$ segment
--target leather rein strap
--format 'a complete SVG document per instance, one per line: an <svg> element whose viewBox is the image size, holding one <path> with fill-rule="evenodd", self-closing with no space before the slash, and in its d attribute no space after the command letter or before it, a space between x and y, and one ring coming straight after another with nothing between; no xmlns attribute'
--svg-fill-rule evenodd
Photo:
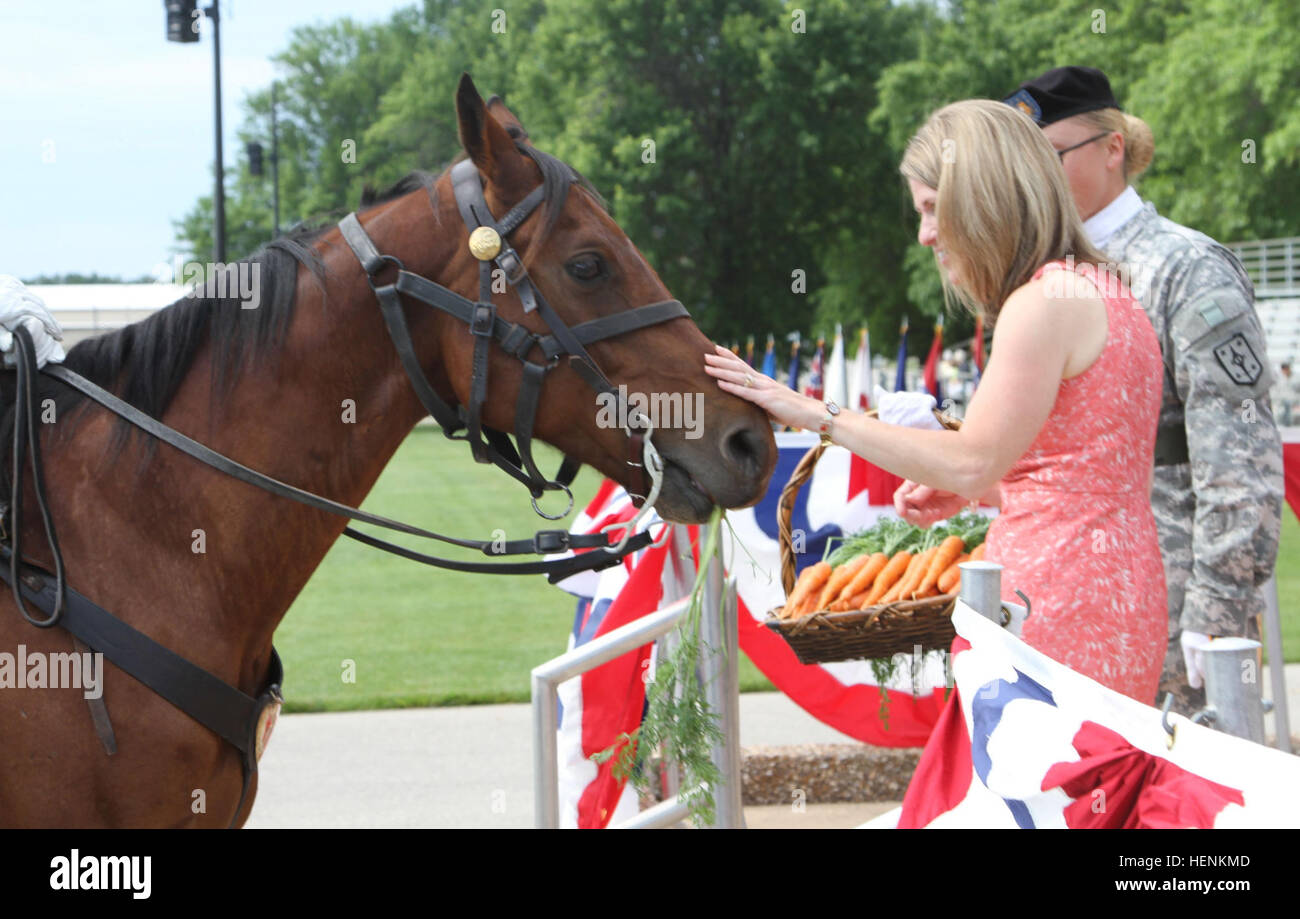
<svg viewBox="0 0 1300 919"><path fill-rule="evenodd" d="M450 537L348 506L300 489L242 465L174 430L62 365L54 364L43 367L41 372L67 384L147 433L222 473L273 494L319 510L399 532L478 550L490 556L531 553L544 554L574 549L608 548L608 539L602 534L572 534L564 530L541 531L532 539L496 543ZM438 567L474 573L547 574L554 582L579 571L603 568L618 562L622 556L604 552L580 555L558 560L520 563L467 562L421 555L391 545L387 550ZM386 548L389 544L349 529L344 532L378 548ZM641 533L628 542L638 542L637 549L649 544L649 534Z"/></svg>

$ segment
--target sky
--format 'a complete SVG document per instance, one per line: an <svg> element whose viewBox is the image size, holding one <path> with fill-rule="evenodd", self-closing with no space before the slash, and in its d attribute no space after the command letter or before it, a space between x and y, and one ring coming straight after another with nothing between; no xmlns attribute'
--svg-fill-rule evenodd
<svg viewBox="0 0 1300 919"><path fill-rule="evenodd" d="M0 0L0 273L26 278L42 274L92 272L129 279L156 275L160 264L174 259L176 221L203 195L211 194L214 156L213 51L209 34L190 44L167 42L164 0ZM385 20L397 9L416 5L414 0L221 0L222 103L226 169L235 163L244 96L269 85L275 73L271 56L287 48L293 28L348 17L364 22Z"/></svg>

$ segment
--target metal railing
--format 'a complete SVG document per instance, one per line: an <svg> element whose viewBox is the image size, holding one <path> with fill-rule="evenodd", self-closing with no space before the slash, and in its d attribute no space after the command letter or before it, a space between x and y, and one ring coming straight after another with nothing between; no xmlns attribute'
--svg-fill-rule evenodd
<svg viewBox="0 0 1300 919"><path fill-rule="evenodd" d="M1300 250L1300 237L1274 239L1236 243L1229 246L1242 262L1254 285L1256 297L1289 297L1300 296Z"/></svg>
<svg viewBox="0 0 1300 919"><path fill-rule="evenodd" d="M673 584L680 599L539 666L532 671L532 705L533 709L535 824L538 828L559 828L557 691L560 684L669 634L690 605L689 587L694 578L691 548L685 527L674 527L671 567L665 563L665 596ZM741 796L739 736L737 595L734 581L724 581L720 558L708 559L701 619L701 645L705 649L698 672L710 709L718 715L723 739L711 748L711 758L723 778L715 788L702 790L714 796L715 828L739 828L744 826ZM675 793L676 782L670 771L669 799L612 828L649 828L673 826L687 817L686 793Z"/></svg>

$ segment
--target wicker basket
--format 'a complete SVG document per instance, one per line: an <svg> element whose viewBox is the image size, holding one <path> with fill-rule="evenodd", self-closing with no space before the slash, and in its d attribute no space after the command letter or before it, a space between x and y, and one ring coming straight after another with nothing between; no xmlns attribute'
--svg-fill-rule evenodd
<svg viewBox="0 0 1300 919"><path fill-rule="evenodd" d="M918 644L922 650L948 650L956 634L951 619L957 593L915 600L902 600L861 610L839 612L821 611L796 619L779 619L781 608L772 611L765 625L785 639L803 664L862 659L888 658L897 653L912 653ZM818 444L803 457L783 490L778 508L782 579L786 595L790 595L795 583L796 567L792 545L791 517L798 493L825 451L825 445ZM946 428L954 431L960 427L960 421L937 411L935 415Z"/></svg>

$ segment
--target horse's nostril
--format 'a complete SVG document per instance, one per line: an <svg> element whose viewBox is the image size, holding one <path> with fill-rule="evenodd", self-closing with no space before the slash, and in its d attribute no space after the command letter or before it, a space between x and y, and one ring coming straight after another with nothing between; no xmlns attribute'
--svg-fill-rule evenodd
<svg viewBox="0 0 1300 919"><path fill-rule="evenodd" d="M737 465L747 475L758 476L764 468L767 460L767 441L760 433L747 424L735 429L726 435L723 442L723 451L726 458Z"/></svg>

